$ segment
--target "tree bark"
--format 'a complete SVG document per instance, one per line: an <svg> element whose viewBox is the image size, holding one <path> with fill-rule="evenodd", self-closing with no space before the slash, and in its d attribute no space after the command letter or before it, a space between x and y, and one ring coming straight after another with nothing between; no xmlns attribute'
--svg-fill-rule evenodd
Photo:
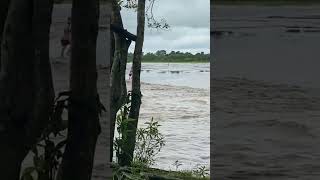
<svg viewBox="0 0 320 180"><path fill-rule="evenodd" d="M32 34L34 44L33 46L35 55L34 58L34 67L35 93L34 114L33 121L28 123L26 126L27 130L27 135L32 142L29 144L36 144L38 138L42 133L44 129L47 125L52 114L53 110L55 92L54 91L53 82L50 59L49 58L49 49L50 31L51 21L53 6L53 0L31 0L33 1ZM45 169L47 170L41 174L39 178L44 178L49 179L50 175L49 169Z"/></svg>
<svg viewBox="0 0 320 180"><path fill-rule="evenodd" d="M123 158L126 160L125 165L130 165L133 160L135 146L136 138L136 134L138 122L142 96L140 88L141 86L140 82L141 64L143 44L144 40L145 18L145 0L140 0L138 1L137 22L138 22L137 29L137 38L135 46L133 61L132 76L132 91L131 106L129 114L129 118L131 119L135 119L135 121L130 121L128 124L128 132L127 146L124 155L127 157Z"/></svg>
<svg viewBox="0 0 320 180"><path fill-rule="evenodd" d="M11 146L3 146L2 144L1 149L2 147L0 157L1 160L0 165L1 171L1 176L3 179L10 180L19 180L20 176L21 164L22 160L23 162L24 156L20 155L23 153L17 153L17 150Z"/></svg>
<svg viewBox="0 0 320 180"><path fill-rule="evenodd" d="M21 163L25 156L28 150L24 142L26 141L24 125L32 119L33 93L33 78L32 74L33 70L32 51L32 47L22 42L32 42L30 37L31 31L31 5L29 1L25 0L12 0L5 25L2 47L1 60L2 69L0 77L0 142L1 140L0 148L3 153L1 153L1 164L0 162L1 175L3 179L14 180L18 180Z"/></svg>
<svg viewBox="0 0 320 180"><path fill-rule="evenodd" d="M128 49L131 43L131 41L116 33L113 33L114 37L114 50L113 61L111 71L111 102L110 106L111 108L110 112L111 126L111 149L110 156L111 162L113 157L113 143L115 127L116 115L118 111L124 103L127 95L127 89L125 76L126 74L126 67L127 63ZM117 2L114 0L112 2L112 21L111 23L116 25L121 28L123 28L123 24L122 19L120 12L120 7Z"/></svg>
<svg viewBox="0 0 320 180"><path fill-rule="evenodd" d="M33 142L31 144L37 143L33 140L38 138L41 134L43 130L46 126L49 120L53 110L54 98L55 94L54 90L50 59L49 58L49 49L50 31L51 21L53 6L53 0L33 0L32 32L34 59L34 84L35 88L34 103L34 116L32 121L27 123L27 134Z"/></svg>
<svg viewBox="0 0 320 180"><path fill-rule="evenodd" d="M6 18L7 18L8 10L10 2L10 0L3 0L1 1L0 2L0 44L1 46L3 36L3 32ZM0 70L1 68L1 50L0 52Z"/></svg>
<svg viewBox="0 0 320 180"><path fill-rule="evenodd" d="M113 45L111 38L113 35L110 30L111 18L112 9L111 0L107 0L106 3L106 26L107 31L106 42L107 42L106 47L106 55L107 53L106 62L106 72L105 76L107 77L106 82L107 86L106 91L106 103L104 104L106 109L106 122L105 126L107 127L106 131L107 135L106 149L107 153L106 152L107 165L106 170L107 176L104 178L108 179L112 179L112 172L111 161L110 156L112 141L110 141L111 133L111 124L110 115L111 107L110 109L111 97L111 93L110 82L111 72L112 62L111 64L113 51L114 48L110 47Z"/></svg>
<svg viewBox="0 0 320 180"><path fill-rule="evenodd" d="M32 146L36 143L44 128L49 117L48 113L51 103L49 99L52 98L52 83L51 74L44 74L44 71L51 71L49 64L49 39L48 30L50 26L49 18L42 21L40 17L51 18L52 5L49 0L38 0L33 2L32 0L12 0L10 6L7 16L3 34L3 40L1 50L1 58L0 93L0 148L2 153L0 155L1 163L0 161L1 177L4 179L14 180L19 179L20 169L21 163ZM35 25L41 22L41 25Z"/></svg>
<svg viewBox="0 0 320 180"><path fill-rule="evenodd" d="M98 114L97 89L96 51L96 47L98 31L99 9L99 0L73 0L72 13L72 46L71 65L70 88L71 92L68 113L68 132L67 143L63 157L62 163L58 175L58 179L63 180L91 180L96 141L100 132L100 126Z"/></svg>
<svg viewBox="0 0 320 180"><path fill-rule="evenodd" d="M115 42L114 35L112 31L110 31L110 39L111 45L110 43L111 47L110 45L111 58L110 61L111 59L110 63L110 67L111 67L112 67L113 64L113 62L115 51ZM111 71L112 68L111 68L110 69L110 73Z"/></svg>

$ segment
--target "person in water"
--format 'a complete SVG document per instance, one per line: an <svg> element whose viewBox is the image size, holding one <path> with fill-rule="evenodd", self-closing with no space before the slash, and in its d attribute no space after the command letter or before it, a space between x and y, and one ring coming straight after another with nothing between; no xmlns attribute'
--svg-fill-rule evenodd
<svg viewBox="0 0 320 180"><path fill-rule="evenodd" d="M68 17L67 24L64 29L64 33L62 38L61 41L62 48L61 53L61 57L64 57L64 53L66 49L68 49L67 52L68 55L70 55L71 49L71 19L72 18Z"/></svg>

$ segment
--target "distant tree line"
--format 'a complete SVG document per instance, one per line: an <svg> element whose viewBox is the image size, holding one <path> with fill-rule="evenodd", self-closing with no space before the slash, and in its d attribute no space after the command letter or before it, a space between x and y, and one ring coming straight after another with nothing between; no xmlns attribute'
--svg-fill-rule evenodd
<svg viewBox="0 0 320 180"><path fill-rule="evenodd" d="M209 62L210 60L210 54L207 54L203 52L193 54L189 52L172 51L169 53L168 53L164 50L159 50L154 53L149 52L145 54L143 54L142 61L143 62ZM133 55L134 54L130 53L128 55L128 62L132 62Z"/></svg>

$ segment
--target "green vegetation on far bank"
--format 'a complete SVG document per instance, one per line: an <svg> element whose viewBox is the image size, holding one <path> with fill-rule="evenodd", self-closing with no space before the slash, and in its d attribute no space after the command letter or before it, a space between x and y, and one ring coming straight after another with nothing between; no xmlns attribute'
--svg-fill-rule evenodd
<svg viewBox="0 0 320 180"><path fill-rule="evenodd" d="M205 54L204 52L193 54L192 54L188 52L184 53L179 51L172 51L169 53L168 53L164 50L160 50L154 53L147 53L143 55L142 62L145 63L206 63L210 62L210 54ZM128 62L132 62L133 56L132 52L131 54L130 52L128 55Z"/></svg>

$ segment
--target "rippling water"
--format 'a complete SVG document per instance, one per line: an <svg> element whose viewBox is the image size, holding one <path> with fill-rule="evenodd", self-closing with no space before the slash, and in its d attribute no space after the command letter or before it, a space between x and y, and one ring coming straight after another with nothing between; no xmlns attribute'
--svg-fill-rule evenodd
<svg viewBox="0 0 320 180"><path fill-rule="evenodd" d="M178 86L185 86L195 88L200 88L209 89L210 85L210 78L209 80L210 72L210 67L209 63L144 63L142 65L141 80L147 83L167 85ZM127 73L128 75L131 68L131 64L128 64L127 69Z"/></svg>
<svg viewBox="0 0 320 180"><path fill-rule="evenodd" d="M310 94L308 88L283 84L273 84L260 81L256 81L240 78L224 78L222 79L213 79L214 89L213 99L215 100L213 105L215 122L215 126L220 128L215 129L215 136L212 138L215 143L215 161L214 165L215 175L216 179L246 179L265 180L269 179L276 180L309 179L319 179L320 161L319 148L320 140L319 136L320 128L320 101L319 94Z"/></svg>
<svg viewBox="0 0 320 180"><path fill-rule="evenodd" d="M178 170L187 169L189 170L198 165L204 165L209 167L210 136L209 105L210 100L209 87L209 64L192 64L172 63L168 64L162 63L147 63L142 65L142 69L141 78L144 83L142 85L142 91L143 97L141 111L141 118L139 126L143 126L143 123L153 118L161 124L160 130L165 136L166 144L160 153L157 157L156 167L175 170L173 163L177 160L182 164ZM127 71L130 71L131 66L129 63Z"/></svg>

